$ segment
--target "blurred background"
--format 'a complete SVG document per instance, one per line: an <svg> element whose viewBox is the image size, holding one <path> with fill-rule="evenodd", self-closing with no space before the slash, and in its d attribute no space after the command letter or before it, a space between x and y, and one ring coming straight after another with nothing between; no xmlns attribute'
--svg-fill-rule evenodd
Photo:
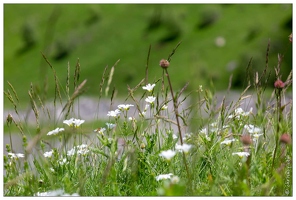
<svg viewBox="0 0 296 200"><path fill-rule="evenodd" d="M201 85L206 88L213 84L216 90L227 90L230 76L233 75L232 82L232 89L242 90L246 85L246 69L251 59L253 71L263 72L265 65L267 45L270 39L269 66L272 73L269 85L273 88L274 76L274 68L277 64L277 53L284 54L284 59L281 67L284 81L292 68L292 46L288 37L292 32L292 4L124 4L4 4L4 90L9 89L7 80L13 85L19 97L21 104L26 105L29 101L28 92L31 82L41 94L47 87L45 95L49 98L54 96L54 77L52 71L42 56L41 52L45 55L56 71L62 86L66 86L67 69L68 63L71 68L71 75L73 75L78 58L81 66L80 80L88 79L86 95L95 97L99 94L102 75L105 67L109 66L109 70L120 59L116 67L111 87L116 89L118 96L126 97L128 91L126 86L134 87L144 78L148 52L151 44L149 63L149 83L153 82L162 76L162 70L159 66L159 61L163 58L167 58L177 44L181 42L171 61L169 71L175 90L180 89L189 81L188 91L196 90ZM4 107L9 108L13 106L4 98Z"/></svg>

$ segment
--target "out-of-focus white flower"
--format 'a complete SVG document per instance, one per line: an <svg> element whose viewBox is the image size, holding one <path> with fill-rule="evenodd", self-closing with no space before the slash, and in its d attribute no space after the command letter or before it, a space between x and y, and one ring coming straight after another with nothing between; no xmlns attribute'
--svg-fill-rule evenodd
<svg viewBox="0 0 296 200"><path fill-rule="evenodd" d="M65 158L60 158L58 162L59 162L60 165L68 164L67 159Z"/></svg>
<svg viewBox="0 0 296 200"><path fill-rule="evenodd" d="M256 133L252 135L254 139L258 139L259 137L263 135L263 134Z"/></svg>
<svg viewBox="0 0 296 200"><path fill-rule="evenodd" d="M114 117L115 118L121 114L119 113L121 113L119 109L117 109L113 111L108 111L107 116Z"/></svg>
<svg viewBox="0 0 296 200"><path fill-rule="evenodd" d="M175 156L176 152L171 150L166 150L168 151L163 151L159 154L160 156L165 158L167 160L171 160L171 158L173 158Z"/></svg>
<svg viewBox="0 0 296 200"><path fill-rule="evenodd" d="M129 110L130 107L135 106L131 104L121 104L119 105L118 106L119 110Z"/></svg>
<svg viewBox="0 0 296 200"><path fill-rule="evenodd" d="M72 195L65 193L63 189L57 189L59 190L54 190L46 192L39 193L39 192L34 195L35 196L79 196L79 194L75 193L72 194Z"/></svg>
<svg viewBox="0 0 296 200"><path fill-rule="evenodd" d="M153 84L151 85L150 83L148 84L147 85L142 87L143 89L148 91L151 92L155 86L155 84Z"/></svg>
<svg viewBox="0 0 296 200"><path fill-rule="evenodd" d="M46 152L42 155L44 155L44 157L49 157L50 158L52 156L53 152L53 150Z"/></svg>
<svg viewBox="0 0 296 200"><path fill-rule="evenodd" d="M68 154L66 155L71 156L75 155L76 152L78 156L79 155L86 155L89 151L87 147L89 147L85 144L81 144L83 145L79 145L74 147L70 150L66 153Z"/></svg>
<svg viewBox="0 0 296 200"><path fill-rule="evenodd" d="M169 107L167 105L163 105L161 109L164 110L165 110Z"/></svg>
<svg viewBox="0 0 296 200"><path fill-rule="evenodd" d="M17 154L13 153L8 153L9 156L14 159L21 158L25 157L24 156L24 154L20 153L15 153Z"/></svg>
<svg viewBox="0 0 296 200"><path fill-rule="evenodd" d="M145 100L146 102L151 104L155 101L156 97L152 96L148 96Z"/></svg>
<svg viewBox="0 0 296 200"><path fill-rule="evenodd" d="M234 152L236 153L232 153L232 155L238 155L240 158L247 157L251 154L247 152Z"/></svg>
<svg viewBox="0 0 296 200"><path fill-rule="evenodd" d="M171 177L171 182L172 184L176 184L179 183L180 179L178 176L175 176Z"/></svg>
<svg viewBox="0 0 296 200"><path fill-rule="evenodd" d="M106 130L106 128L98 128L94 130L94 132L99 133L102 135L104 135L104 133Z"/></svg>
<svg viewBox="0 0 296 200"><path fill-rule="evenodd" d="M178 136L174 134L173 133L173 137L172 135L173 139L178 139Z"/></svg>
<svg viewBox="0 0 296 200"><path fill-rule="evenodd" d="M110 123L106 123L107 129L110 130L116 127L116 124Z"/></svg>
<svg viewBox="0 0 296 200"><path fill-rule="evenodd" d="M56 128L56 129L48 132L47 135L55 135L59 133L60 132L64 131L64 128Z"/></svg>
<svg viewBox="0 0 296 200"><path fill-rule="evenodd" d="M136 118L134 117L129 117L128 120L131 121L136 121Z"/></svg>
<svg viewBox="0 0 296 200"><path fill-rule="evenodd" d="M233 142L238 140L234 139L226 139L220 143L221 145L224 144L228 146Z"/></svg>
<svg viewBox="0 0 296 200"><path fill-rule="evenodd" d="M78 119L72 118L68 120L64 120L63 123L66 124L71 127L72 126L74 126L76 128L80 126L81 124L85 122L85 120Z"/></svg>
<svg viewBox="0 0 296 200"><path fill-rule="evenodd" d="M176 144L175 149L179 151L183 151L184 153L188 153L190 149L190 148L193 146L185 143L182 144L184 145L180 145Z"/></svg>
<svg viewBox="0 0 296 200"><path fill-rule="evenodd" d="M248 112L246 112L241 108L240 107L236 109L235 108L234 115L229 115L228 118L234 118L239 119L243 116L247 116L251 114L253 109L252 106Z"/></svg>
<svg viewBox="0 0 296 200"><path fill-rule="evenodd" d="M244 128L251 134L257 134L263 131L262 130L262 129L250 124L249 125L245 125Z"/></svg>
<svg viewBox="0 0 296 200"><path fill-rule="evenodd" d="M163 174L156 176L156 179L157 181L165 179L170 179L173 174L171 173L167 174Z"/></svg>

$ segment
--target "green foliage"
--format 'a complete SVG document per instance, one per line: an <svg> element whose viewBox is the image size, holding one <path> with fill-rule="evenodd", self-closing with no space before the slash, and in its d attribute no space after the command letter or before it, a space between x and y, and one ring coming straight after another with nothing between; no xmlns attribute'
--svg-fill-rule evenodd
<svg viewBox="0 0 296 200"><path fill-rule="evenodd" d="M4 196L11 196L175 196L292 196L292 147L291 143L292 129L292 104L282 105L282 100L291 84L292 77L288 76L284 87L276 87L267 104L263 98L265 90L264 82L269 78L269 73L263 73L260 79L263 83L253 80L240 95L238 99L228 102L227 95L218 105L214 89L200 86L192 91L198 94L191 99L189 94L184 97L183 91L188 89L187 84L181 89L176 89L168 79L171 66L163 71L153 83L152 89L147 89L148 82L141 81L134 88L128 87L129 92L123 104L114 105L114 91L108 96L111 101L110 108L116 108L104 114L109 118L94 119L95 123L91 124L82 119L77 119L82 108L73 106L84 93L87 84L85 80L79 82L80 69L74 75L74 83L73 94L70 98L69 92L55 92L56 98L67 97L67 102L54 101L54 117L48 111L48 124L41 123L40 113L48 109L38 93L30 97L31 105L36 121L32 130L16 111L16 116L9 115L7 122L10 144L6 144L7 155L4 155ZM15 144L12 140L12 126L16 126L22 140L23 153L14 152ZM110 83L104 85L105 79L112 80L103 73L100 91L109 89ZM220 11L212 10L218 14L202 22L201 27L214 22ZM55 78L54 88L62 88L57 71L53 70ZM255 99L254 110L244 105L245 100L251 98ZM246 94L253 83L255 93ZM15 102L11 100L11 93L5 92L16 110ZM178 44L168 56L171 58L180 44ZM56 117L59 102L63 108ZM157 20L151 26L159 26ZM178 91L174 96L172 87ZM277 75L274 80L284 77ZM268 106L271 101L274 106ZM30 38L29 43L35 42ZM45 56L44 59L51 65ZM67 87L71 86L69 80Z"/></svg>
<svg viewBox="0 0 296 200"><path fill-rule="evenodd" d="M14 85L19 96L21 106L24 107L29 103L27 89L32 83L41 98L53 99L55 89L51 83L56 81L45 61L39 56L41 51L50 60L59 76L59 82L64 86L67 81L67 66L70 66L69 74L75 74L74 67L80 57L82 69L80 79L88 79L87 95L96 96L100 93L99 86L100 77L106 66L111 67L116 61L121 60L117 65L111 88L115 87L119 97L125 96L127 91L126 86L138 84L144 74L145 64L148 49L151 44L151 53L149 63L149 82L154 81L162 71L158 67L159 60L167 55L177 42L182 41L179 52L173 59L174 68L170 69L174 88L180 88L184 86L186 80L191 80L188 89L193 90L198 85L208 85L212 80L218 90L225 90L233 73L232 87L241 90L245 85L245 69L252 58L253 71L261 72L265 63L265 46L269 39L271 40L270 60L276 64L278 52L282 52L286 55L282 73L285 78L292 68L292 61L291 46L287 45L289 36L292 31L292 4L4 4L4 75L5 79L4 86L5 90L9 88L7 81ZM215 41L224 38L225 42L224 47ZM268 86L273 86L271 81ZM63 87L62 91L67 89Z"/></svg>

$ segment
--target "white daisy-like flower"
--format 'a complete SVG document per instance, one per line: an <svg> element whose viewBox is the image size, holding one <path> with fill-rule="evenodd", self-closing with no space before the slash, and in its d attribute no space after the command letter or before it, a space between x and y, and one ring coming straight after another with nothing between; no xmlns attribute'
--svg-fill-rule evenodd
<svg viewBox="0 0 296 200"><path fill-rule="evenodd" d="M175 149L179 151L183 151L184 153L188 153L190 149L192 146L192 145L187 144L183 143L183 145L180 145L176 144Z"/></svg>
<svg viewBox="0 0 296 200"><path fill-rule="evenodd" d="M166 160L170 160L175 156L176 152L171 150L166 150L168 151L163 151L159 154L160 156L165 158Z"/></svg>
<svg viewBox="0 0 296 200"><path fill-rule="evenodd" d="M110 123L106 123L107 129L110 130L116 127L116 124Z"/></svg>
<svg viewBox="0 0 296 200"><path fill-rule="evenodd" d="M68 164L67 159L65 158L60 158L58 162L59 162L60 165Z"/></svg>
<svg viewBox="0 0 296 200"><path fill-rule="evenodd" d="M20 153L15 153L17 154L13 153L8 153L9 156L14 159L21 158L25 157L24 156L24 154Z"/></svg>
<svg viewBox="0 0 296 200"><path fill-rule="evenodd" d="M131 104L121 104L119 105L118 106L119 110L129 110L130 107L135 106Z"/></svg>
<svg viewBox="0 0 296 200"><path fill-rule="evenodd" d="M220 143L221 145L224 144L228 146L233 142L238 140L234 139L226 139Z"/></svg>
<svg viewBox="0 0 296 200"><path fill-rule="evenodd" d="M156 179L157 181L165 179L171 179L171 175L172 176L174 175L171 173L167 174L161 174L157 176L156 175Z"/></svg>
<svg viewBox="0 0 296 200"><path fill-rule="evenodd" d="M247 116L251 114L253 109L252 106L248 112L245 112L242 108L238 107L240 108L235 109L234 113L236 114L232 115L229 115L228 118L233 118L235 117L236 119L240 119L242 115L243 116Z"/></svg>
<svg viewBox="0 0 296 200"><path fill-rule="evenodd" d="M118 109L117 109L113 111L108 111L108 112L107 116L116 118L116 117L120 115L121 111Z"/></svg>
<svg viewBox="0 0 296 200"><path fill-rule="evenodd" d="M72 118L68 120L64 120L63 123L66 124L71 127L72 126L74 126L76 128L80 126L81 124L85 122L85 120L75 119L76 118Z"/></svg>
<svg viewBox="0 0 296 200"><path fill-rule="evenodd" d="M254 139L258 139L259 137L263 135L263 134L256 133L252 135Z"/></svg>
<svg viewBox="0 0 296 200"><path fill-rule="evenodd" d="M67 155L70 156L76 155L75 154L75 148L71 148L73 149L67 151Z"/></svg>
<svg viewBox="0 0 296 200"><path fill-rule="evenodd" d="M142 87L143 89L148 91L151 92L155 86L155 84L153 84L151 85L150 83L148 84L147 85Z"/></svg>
<svg viewBox="0 0 296 200"><path fill-rule="evenodd" d="M249 125L245 125L244 128L248 130L247 131L251 134L257 134L263 131L262 130L262 129L250 124Z"/></svg>
<svg viewBox="0 0 296 200"><path fill-rule="evenodd" d="M60 132L64 131L64 128L56 128L56 129L48 132L47 135L55 135L59 133Z"/></svg>
<svg viewBox="0 0 296 200"><path fill-rule="evenodd" d="M156 97L152 96L148 96L145 100L146 102L151 104L155 101Z"/></svg>
<svg viewBox="0 0 296 200"><path fill-rule="evenodd" d="M240 158L247 157L251 154L247 152L234 152L236 153L232 153L232 155L238 155Z"/></svg>
<svg viewBox="0 0 296 200"><path fill-rule="evenodd" d="M174 134L173 133L173 137L172 135L173 139L178 139L178 136Z"/></svg>
<svg viewBox="0 0 296 200"><path fill-rule="evenodd" d="M42 155L44 155L44 157L48 157L48 158L52 157L53 151L53 150L46 152Z"/></svg>
<svg viewBox="0 0 296 200"><path fill-rule="evenodd" d="M98 128L94 130L94 132L99 133L103 135L104 135L104 133L106 130L106 128Z"/></svg>

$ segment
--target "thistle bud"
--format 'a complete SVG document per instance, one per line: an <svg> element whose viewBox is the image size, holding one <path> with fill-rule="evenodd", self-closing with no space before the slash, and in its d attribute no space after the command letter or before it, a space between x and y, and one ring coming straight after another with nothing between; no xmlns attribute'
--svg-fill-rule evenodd
<svg viewBox="0 0 296 200"><path fill-rule="evenodd" d="M289 36L289 40L292 44L292 32Z"/></svg>
<svg viewBox="0 0 296 200"><path fill-rule="evenodd" d="M168 68L170 63L168 63L170 62L164 59L163 58L160 62L160 66L163 68Z"/></svg>

